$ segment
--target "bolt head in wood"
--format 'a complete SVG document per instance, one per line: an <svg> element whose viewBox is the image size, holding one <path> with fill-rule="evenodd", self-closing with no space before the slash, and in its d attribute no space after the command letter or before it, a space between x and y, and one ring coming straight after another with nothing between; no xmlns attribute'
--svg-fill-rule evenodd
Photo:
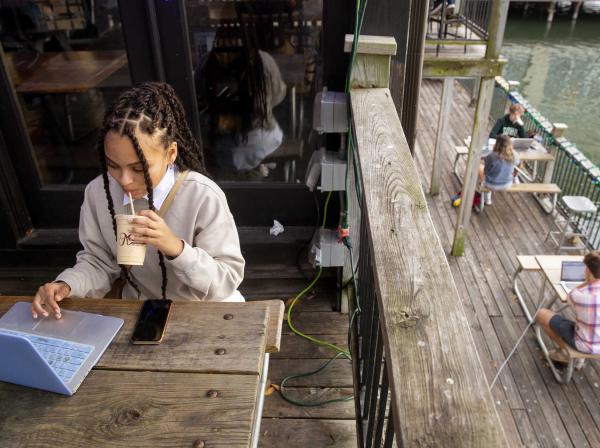
<svg viewBox="0 0 600 448"><path fill-rule="evenodd" d="M231 314L226 314L222 317L226 320L229 320L233 319L233 315Z"/></svg>
<svg viewBox="0 0 600 448"><path fill-rule="evenodd" d="M206 396L210 398L214 398L218 397L218 391L214 390L209 390L206 395Z"/></svg>
<svg viewBox="0 0 600 448"><path fill-rule="evenodd" d="M205 442L202 440L196 440L193 445L193 448L205 448Z"/></svg>
<svg viewBox="0 0 600 448"><path fill-rule="evenodd" d="M220 349L215 350L215 354L218 355L222 355L226 354L226 350L222 348L218 348Z"/></svg>

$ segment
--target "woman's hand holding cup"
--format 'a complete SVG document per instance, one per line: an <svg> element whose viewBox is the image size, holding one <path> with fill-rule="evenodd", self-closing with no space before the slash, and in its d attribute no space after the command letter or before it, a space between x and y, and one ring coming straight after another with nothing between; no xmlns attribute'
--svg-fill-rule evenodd
<svg viewBox="0 0 600 448"><path fill-rule="evenodd" d="M134 218L130 218L130 222L133 226L132 231L132 236L134 241L151 245L168 257L173 258L177 257L183 251L184 245L182 240L173 234L170 228L160 216L156 212L149 210L144 210L139 212L138 216Z"/></svg>

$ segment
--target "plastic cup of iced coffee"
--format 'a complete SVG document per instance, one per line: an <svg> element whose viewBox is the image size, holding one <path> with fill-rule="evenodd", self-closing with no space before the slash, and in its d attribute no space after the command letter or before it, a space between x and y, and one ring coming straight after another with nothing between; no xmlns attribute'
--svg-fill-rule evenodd
<svg viewBox="0 0 600 448"><path fill-rule="evenodd" d="M128 220L136 217L136 215L126 214L119 214L115 216L117 228L117 261L119 265L142 266L144 262L146 251L146 244L137 242L132 240L132 228L135 226Z"/></svg>

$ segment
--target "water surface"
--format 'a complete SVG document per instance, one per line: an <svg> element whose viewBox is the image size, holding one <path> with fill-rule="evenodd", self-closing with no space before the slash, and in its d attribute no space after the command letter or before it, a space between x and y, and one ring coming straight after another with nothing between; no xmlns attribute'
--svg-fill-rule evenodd
<svg viewBox="0 0 600 448"><path fill-rule="evenodd" d="M516 18L511 16L508 20L502 53L509 61L504 71L504 77L509 80L517 80L521 82L520 91L536 108L552 122L560 122L568 124L567 137L596 164L600 163L600 16L581 17L574 25L568 17L559 17L548 27L544 18Z"/></svg>

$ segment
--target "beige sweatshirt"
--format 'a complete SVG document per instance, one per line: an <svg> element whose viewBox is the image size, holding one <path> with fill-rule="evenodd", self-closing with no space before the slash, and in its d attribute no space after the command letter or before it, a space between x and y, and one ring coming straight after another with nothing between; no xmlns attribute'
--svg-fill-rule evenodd
<svg viewBox="0 0 600 448"><path fill-rule="evenodd" d="M167 297L171 299L220 301L233 295L243 278L245 261L242 257L237 230L223 191L211 180L197 172L190 172L182 183L164 218L173 233L185 242L183 252L173 260L165 260L168 278ZM104 190L102 177L99 176L87 185L80 214L79 235L83 250L78 253L76 265L64 271L57 277L57 281L65 281L71 288L71 297L103 297L121 272L116 260L116 240ZM130 273L143 294L141 298L160 298L162 278L157 251L154 247L148 246L144 265L131 267ZM116 213L131 213L123 204L123 191L115 180L109 177L111 193ZM138 298L135 290L128 284L123 291L123 298ZM139 199L134 202L136 210L148 209L147 199Z"/></svg>

